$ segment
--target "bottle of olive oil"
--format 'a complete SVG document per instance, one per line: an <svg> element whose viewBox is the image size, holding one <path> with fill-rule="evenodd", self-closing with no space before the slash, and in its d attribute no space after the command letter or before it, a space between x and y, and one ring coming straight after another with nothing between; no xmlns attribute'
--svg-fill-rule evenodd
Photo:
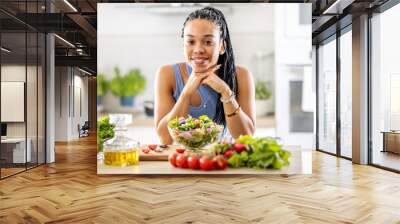
<svg viewBox="0 0 400 224"><path fill-rule="evenodd" d="M126 131L127 129L122 127L126 122L124 121L124 117L117 117L115 122L116 126L115 131L115 137L109 140L104 143L104 151L103 149L104 157L104 161L103 159L105 165L122 167L130 165L135 165L139 163L139 153L140 143L129 138L125 136Z"/></svg>

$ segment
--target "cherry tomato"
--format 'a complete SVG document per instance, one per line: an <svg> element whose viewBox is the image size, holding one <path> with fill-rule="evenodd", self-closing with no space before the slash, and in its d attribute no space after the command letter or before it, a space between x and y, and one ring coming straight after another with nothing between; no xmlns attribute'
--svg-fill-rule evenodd
<svg viewBox="0 0 400 224"><path fill-rule="evenodd" d="M172 166L177 167L176 160L176 159L178 155L177 153L173 153L169 155L168 159L171 165L174 165Z"/></svg>
<svg viewBox="0 0 400 224"><path fill-rule="evenodd" d="M155 150L157 148L157 144L149 144L148 147L150 150Z"/></svg>
<svg viewBox="0 0 400 224"><path fill-rule="evenodd" d="M178 156L176 158L176 163L177 167L184 168L188 168L188 161L186 156L182 154L178 154Z"/></svg>
<svg viewBox="0 0 400 224"><path fill-rule="evenodd" d="M234 148L236 152L240 154L241 152L246 150L246 148L244 144L237 143L233 145L233 149Z"/></svg>
<svg viewBox="0 0 400 224"><path fill-rule="evenodd" d="M143 153L148 154L150 151L150 149L148 148L144 148L142 149Z"/></svg>
<svg viewBox="0 0 400 224"><path fill-rule="evenodd" d="M212 170L213 168L213 162L211 158L209 156L205 155L201 157L199 161L200 163L200 168L203 170Z"/></svg>
<svg viewBox="0 0 400 224"><path fill-rule="evenodd" d="M192 157L191 155L188 159L188 167L192 169L199 169L200 167L199 157L194 155Z"/></svg>
<svg viewBox="0 0 400 224"><path fill-rule="evenodd" d="M213 164L214 168L219 169L224 169L226 168L228 163L226 159L222 156L217 156L213 158Z"/></svg>
<svg viewBox="0 0 400 224"><path fill-rule="evenodd" d="M176 152L180 153L184 153L185 151L185 149L183 148L178 148L177 147Z"/></svg>

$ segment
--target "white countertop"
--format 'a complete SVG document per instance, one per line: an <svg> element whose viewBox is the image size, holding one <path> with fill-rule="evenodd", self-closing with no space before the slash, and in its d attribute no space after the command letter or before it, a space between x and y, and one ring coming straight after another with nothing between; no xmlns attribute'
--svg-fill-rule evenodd
<svg viewBox="0 0 400 224"><path fill-rule="evenodd" d="M294 146L284 147L293 153L290 159L290 165L279 170L269 169L263 170L247 168L228 168L224 170L218 170L206 171L187 169L177 168L170 165L168 161L140 161L139 165L120 167L108 166L103 164L102 160L98 160L97 165L97 174L121 174L144 175L210 175L214 174L219 175L265 175L276 174L281 175L304 174L312 174L312 150L302 150L298 147Z"/></svg>

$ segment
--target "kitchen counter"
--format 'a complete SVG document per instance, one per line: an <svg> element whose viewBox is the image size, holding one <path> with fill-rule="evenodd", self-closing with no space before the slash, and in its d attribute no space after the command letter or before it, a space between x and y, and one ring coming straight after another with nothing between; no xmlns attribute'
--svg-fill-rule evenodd
<svg viewBox="0 0 400 224"><path fill-rule="evenodd" d="M218 170L206 171L178 168L174 167L167 161L140 161L139 165L120 167L107 166L103 164L102 160L97 160L97 174L120 174L143 175L272 175L276 174L281 175L304 174L312 174L312 150L306 150L296 146L285 146L284 148L292 152L292 156L290 158L290 165L286 166L279 170L270 169L262 170L247 168L228 168L224 170Z"/></svg>

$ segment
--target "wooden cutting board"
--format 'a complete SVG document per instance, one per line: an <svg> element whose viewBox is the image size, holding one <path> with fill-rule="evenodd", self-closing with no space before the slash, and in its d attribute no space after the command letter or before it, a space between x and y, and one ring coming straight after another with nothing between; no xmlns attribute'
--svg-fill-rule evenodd
<svg viewBox="0 0 400 224"><path fill-rule="evenodd" d="M167 148L163 148L163 150L162 152L158 152L151 150L147 154L143 152L143 150L142 149L147 147L147 145L145 145L141 148L139 156L139 161L168 161L168 157L171 153L175 152L176 148L178 148L181 146L177 145L168 145L168 147ZM159 147L158 145L157 147Z"/></svg>

